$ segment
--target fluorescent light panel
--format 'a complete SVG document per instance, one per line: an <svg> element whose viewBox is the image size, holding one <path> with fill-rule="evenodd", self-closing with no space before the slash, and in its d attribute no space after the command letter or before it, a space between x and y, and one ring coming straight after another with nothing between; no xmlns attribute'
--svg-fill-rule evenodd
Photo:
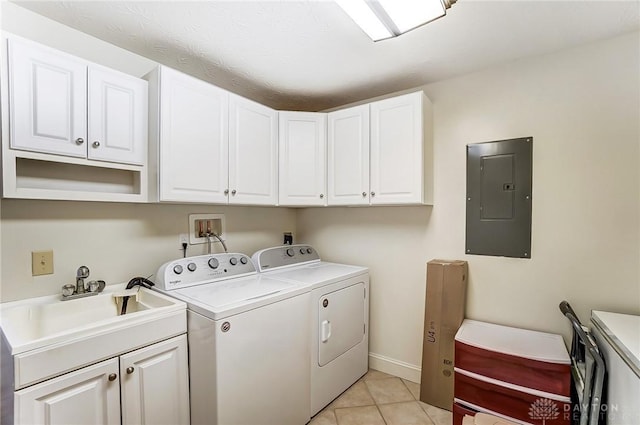
<svg viewBox="0 0 640 425"><path fill-rule="evenodd" d="M337 4L362 28L369 37L375 41L388 38L395 36L394 35L378 18L364 0L336 0Z"/></svg>
<svg viewBox="0 0 640 425"><path fill-rule="evenodd" d="M378 3L382 6L401 32L403 33L445 15L445 10L444 6L440 0L378 0Z"/></svg>
<svg viewBox="0 0 640 425"><path fill-rule="evenodd" d="M447 13L442 0L336 0L337 4L363 29L372 40L377 41L396 36L443 16ZM379 16L373 11L382 8L387 16ZM393 20L392 24L384 24L389 19Z"/></svg>

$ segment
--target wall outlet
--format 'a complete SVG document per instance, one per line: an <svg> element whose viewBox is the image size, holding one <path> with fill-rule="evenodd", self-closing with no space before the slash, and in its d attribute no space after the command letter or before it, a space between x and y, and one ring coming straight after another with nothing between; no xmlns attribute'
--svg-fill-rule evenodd
<svg viewBox="0 0 640 425"><path fill-rule="evenodd" d="M49 274L53 274L53 250L47 251L36 251L32 252L32 276L36 276Z"/></svg>
<svg viewBox="0 0 640 425"><path fill-rule="evenodd" d="M189 243L193 245L198 244L203 244L207 243L206 233L208 232L217 234L221 239L225 239L225 218L224 214L189 214ZM217 242L217 240L214 236L211 241Z"/></svg>

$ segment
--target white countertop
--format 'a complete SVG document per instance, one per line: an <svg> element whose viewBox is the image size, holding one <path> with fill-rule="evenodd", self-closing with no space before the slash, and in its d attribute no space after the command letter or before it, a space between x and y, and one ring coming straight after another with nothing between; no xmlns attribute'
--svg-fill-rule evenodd
<svg viewBox="0 0 640 425"><path fill-rule="evenodd" d="M635 315L598 311L592 311L591 319L594 325L598 327L608 338L616 350L623 358L636 372L640 371L640 316Z"/></svg>

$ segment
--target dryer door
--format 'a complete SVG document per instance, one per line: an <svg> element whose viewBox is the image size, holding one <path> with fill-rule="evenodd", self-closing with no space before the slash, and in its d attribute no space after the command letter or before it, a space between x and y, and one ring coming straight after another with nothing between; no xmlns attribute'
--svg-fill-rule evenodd
<svg viewBox="0 0 640 425"><path fill-rule="evenodd" d="M361 282L342 289L324 294L318 298L318 338L318 363L320 367L329 363L362 341L365 335L365 284Z"/></svg>

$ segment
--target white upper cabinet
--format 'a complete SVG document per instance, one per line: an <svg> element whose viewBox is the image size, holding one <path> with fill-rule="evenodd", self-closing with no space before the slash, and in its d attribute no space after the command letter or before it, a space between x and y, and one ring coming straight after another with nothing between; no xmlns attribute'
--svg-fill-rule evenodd
<svg viewBox="0 0 640 425"><path fill-rule="evenodd" d="M328 205L369 205L369 104L328 113L328 152L327 156L328 174Z"/></svg>
<svg viewBox="0 0 640 425"><path fill-rule="evenodd" d="M156 92L151 100L151 104L159 107L159 123L151 121L150 134L155 132L154 126L159 125L159 153L159 200L210 203L227 203L228 181L228 92L217 87L166 67L160 67L150 75L151 85L156 84L159 77L159 99Z"/></svg>
<svg viewBox="0 0 640 425"><path fill-rule="evenodd" d="M146 81L92 65L88 71L88 158L97 160L137 164L142 164L146 161L147 149L147 130L148 126L147 107L148 98Z"/></svg>
<svg viewBox="0 0 640 425"><path fill-rule="evenodd" d="M322 113L279 111L279 205L303 206L326 205L327 198L326 193L326 114Z"/></svg>
<svg viewBox="0 0 640 425"><path fill-rule="evenodd" d="M10 114L11 148L79 157L86 157L87 121L86 111L87 105L87 65L84 61L50 49L16 39L9 39L8 44Z"/></svg>
<svg viewBox="0 0 640 425"><path fill-rule="evenodd" d="M229 204L276 205L278 201L278 112L270 108L231 93L229 100Z"/></svg>
<svg viewBox="0 0 640 425"><path fill-rule="evenodd" d="M370 103L371 123L370 148L370 204L432 204L432 167L431 104L422 92L418 92Z"/></svg>
<svg viewBox="0 0 640 425"><path fill-rule="evenodd" d="M328 187L329 205L383 205L432 204L432 120L431 104L421 91L363 105L328 113Z"/></svg>
<svg viewBox="0 0 640 425"><path fill-rule="evenodd" d="M9 107L11 124L10 147L15 149L111 162L143 165L146 161L147 131L147 82L122 73L101 67L52 49L11 37L8 41L9 83Z"/></svg>

